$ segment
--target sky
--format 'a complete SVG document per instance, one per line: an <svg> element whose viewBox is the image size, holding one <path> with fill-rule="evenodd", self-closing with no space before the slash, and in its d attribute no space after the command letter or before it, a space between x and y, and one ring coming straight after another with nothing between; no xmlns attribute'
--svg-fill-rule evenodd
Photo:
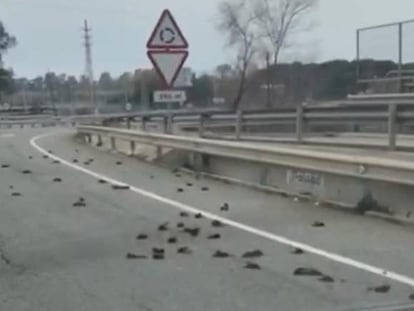
<svg viewBox="0 0 414 311"><path fill-rule="evenodd" d="M0 19L6 27L18 39L19 45L8 52L4 58L6 67L12 67L16 76L32 78L49 70L54 72L81 75L84 71L84 50L82 44L82 31L83 19L87 19L92 29L94 70L97 76L104 71L108 71L115 76L126 71L132 71L138 68L150 68L151 64L146 55L146 42L162 10L166 8L171 10L188 41L190 46L190 55L186 64L198 72L210 72L219 64L233 61L232 51L225 49L223 37L216 29L218 0L33 0L0 0ZM300 34L293 49L284 54L284 60L288 61L319 62L334 59L354 59L356 54L355 32L356 28L411 19L414 19L414 0L320 0L313 14L313 27L305 33ZM395 57L395 49L389 49L397 43L394 28L362 34L363 41L362 52L363 56L382 54L383 57ZM414 56L414 23L403 33L406 41L404 53L405 57Z"/></svg>

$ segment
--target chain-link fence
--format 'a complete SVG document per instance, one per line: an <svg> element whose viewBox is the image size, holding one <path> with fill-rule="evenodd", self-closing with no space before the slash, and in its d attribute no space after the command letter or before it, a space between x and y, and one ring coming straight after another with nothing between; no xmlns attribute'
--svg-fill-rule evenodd
<svg viewBox="0 0 414 311"><path fill-rule="evenodd" d="M357 76L359 84L372 92L378 93L401 92L412 92L414 89L414 20L357 29Z"/></svg>

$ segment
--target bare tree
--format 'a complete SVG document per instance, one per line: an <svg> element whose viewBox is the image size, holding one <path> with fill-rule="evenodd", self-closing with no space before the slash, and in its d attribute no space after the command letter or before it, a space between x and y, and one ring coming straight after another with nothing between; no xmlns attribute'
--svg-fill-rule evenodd
<svg viewBox="0 0 414 311"><path fill-rule="evenodd" d="M233 108L236 109L239 107L247 86L247 82L246 82L249 66L255 54L257 45L256 16L255 12L253 9L251 0L228 0L226 1L222 1L219 5L219 17L218 30L226 35L226 40L227 46L236 50L236 62L235 67L238 72L239 78L239 83L237 93L233 101Z"/></svg>
<svg viewBox="0 0 414 311"><path fill-rule="evenodd" d="M304 19L308 14L316 5L319 0L251 0L255 2L254 9L256 19L255 19L260 37L266 46L266 50L272 54L272 62L274 65L278 63L281 50L288 45L288 37L299 30L300 26L304 24Z"/></svg>

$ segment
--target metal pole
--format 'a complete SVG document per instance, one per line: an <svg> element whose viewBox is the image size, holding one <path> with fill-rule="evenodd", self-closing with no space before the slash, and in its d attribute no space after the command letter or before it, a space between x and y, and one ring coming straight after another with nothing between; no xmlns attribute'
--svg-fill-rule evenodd
<svg viewBox="0 0 414 311"><path fill-rule="evenodd" d="M396 148L397 125L396 123L397 121L397 108L396 104L391 104L389 105L388 128L388 146L390 150L395 150Z"/></svg>
<svg viewBox="0 0 414 311"><path fill-rule="evenodd" d="M235 134L237 140L240 140L242 129L243 123L242 125L243 119L243 114L242 110L238 110L236 115L236 119Z"/></svg>
<svg viewBox="0 0 414 311"><path fill-rule="evenodd" d="M297 107L296 122L296 141L300 143L303 141L303 106L301 105Z"/></svg>
<svg viewBox="0 0 414 311"><path fill-rule="evenodd" d="M398 67L399 87L399 92L403 92L402 73L403 52L403 28L403 24L399 22L398 27L399 36L398 43Z"/></svg>
<svg viewBox="0 0 414 311"><path fill-rule="evenodd" d="M360 32L359 28L356 32L356 76L357 82L360 78Z"/></svg>
<svg viewBox="0 0 414 311"><path fill-rule="evenodd" d="M270 54L268 51L266 54L266 76L267 81L266 82L266 106L267 108L271 108L271 91L270 86L271 88L270 69Z"/></svg>
<svg viewBox="0 0 414 311"><path fill-rule="evenodd" d="M199 127L199 137L201 137L201 139L204 135L205 120L205 116L204 114L200 114L200 117L199 122L200 120Z"/></svg>

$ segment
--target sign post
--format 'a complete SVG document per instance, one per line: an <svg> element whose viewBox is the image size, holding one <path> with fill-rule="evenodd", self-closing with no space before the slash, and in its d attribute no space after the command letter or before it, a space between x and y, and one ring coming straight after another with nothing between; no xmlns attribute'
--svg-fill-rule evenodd
<svg viewBox="0 0 414 311"><path fill-rule="evenodd" d="M187 41L182 33L173 16L169 10L165 9L162 13L147 43L147 54L155 69L164 84L165 89L162 94L157 95L163 101L172 98L167 103L169 110L174 98L178 97L182 97L182 95L177 95L172 89L174 83L188 56L188 45ZM162 151L161 147L157 147L157 157L162 156ZM168 131L167 126L164 125L164 132Z"/></svg>

